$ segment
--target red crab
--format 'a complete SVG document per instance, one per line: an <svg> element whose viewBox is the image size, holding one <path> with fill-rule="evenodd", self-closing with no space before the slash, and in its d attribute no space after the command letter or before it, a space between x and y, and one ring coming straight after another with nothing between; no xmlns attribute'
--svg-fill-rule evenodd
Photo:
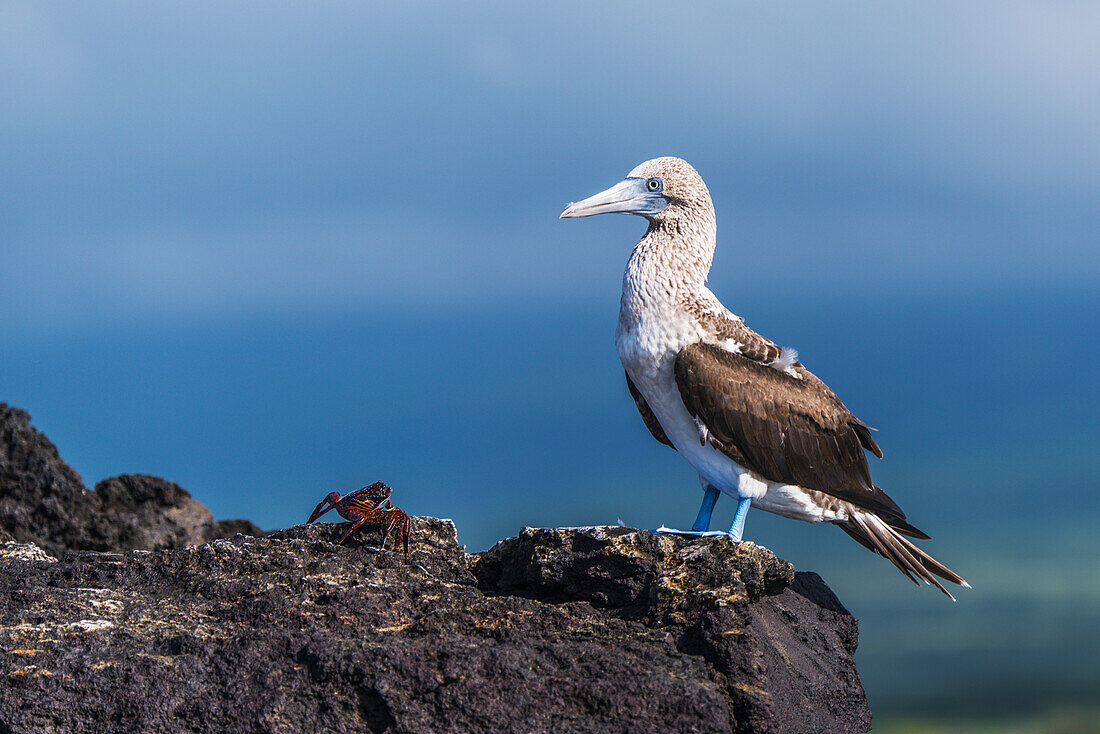
<svg viewBox="0 0 1100 734"><path fill-rule="evenodd" d="M399 543L403 543L406 559L409 554L409 542L411 523L409 516L389 500L392 489L380 481L345 495L332 491L317 506L306 524L310 524L332 509L336 509L339 515L353 524L337 543L341 544L355 531L365 524L378 525L386 525L383 535L382 548L391 533L395 531L394 551Z"/></svg>

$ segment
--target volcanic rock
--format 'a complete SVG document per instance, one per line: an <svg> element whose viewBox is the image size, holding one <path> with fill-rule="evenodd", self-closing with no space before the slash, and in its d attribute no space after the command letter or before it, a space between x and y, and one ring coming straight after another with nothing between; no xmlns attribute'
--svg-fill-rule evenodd
<svg viewBox="0 0 1100 734"><path fill-rule="evenodd" d="M79 474L62 460L54 444L31 426L29 413L0 402L0 540L7 538L24 543L34 543L54 556L66 550L113 550L178 548L241 532L259 536L263 532L248 520L215 521L208 509L177 484L153 476L130 474L99 481L93 493L85 487Z"/></svg>
<svg viewBox="0 0 1100 734"><path fill-rule="evenodd" d="M54 560L32 545L0 545L0 732L84 731L387 732L866 732L871 718L853 659L857 625L816 574L798 573L766 549L724 538L690 539L621 528L527 529L480 555L466 555L451 521L414 517L410 558L381 548L378 528L353 536L344 547L333 544L347 526L323 523L281 530L263 538L242 536L179 549L114 553L65 552Z"/></svg>
<svg viewBox="0 0 1100 734"><path fill-rule="evenodd" d="M209 511L175 483L147 475L125 475L101 481L91 493L24 411L0 405L0 732L201 731L264 732L864 732L870 728L870 713L854 662L858 625L816 574L800 573L766 549L722 537L695 539L616 527L527 529L480 554L467 554L451 521L413 517L411 556L381 548L380 529L368 527L337 547L346 526L322 523L276 531L266 537L248 520L214 522Z"/></svg>

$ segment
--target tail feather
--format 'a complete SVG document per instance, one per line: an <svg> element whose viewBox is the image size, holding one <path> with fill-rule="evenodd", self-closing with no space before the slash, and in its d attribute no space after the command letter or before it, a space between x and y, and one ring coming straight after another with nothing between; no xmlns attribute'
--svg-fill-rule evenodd
<svg viewBox="0 0 1100 734"><path fill-rule="evenodd" d="M903 519L892 517L887 518L883 518L887 525L900 533L909 537L928 541L931 537L924 533L907 522Z"/></svg>
<svg viewBox="0 0 1100 734"><path fill-rule="evenodd" d="M869 521L871 516L860 513L852 514L852 519L864 536L869 539L878 553L889 560L910 580L919 585L918 581L913 576L911 572L919 573L902 557L894 551L888 537L877 531L878 527L873 527Z"/></svg>
<svg viewBox="0 0 1100 734"><path fill-rule="evenodd" d="M852 522L844 522L836 525L853 539L872 552L877 552L875 545L871 542L859 527Z"/></svg>
<svg viewBox="0 0 1100 734"><path fill-rule="evenodd" d="M916 555L920 558L922 564L930 569L936 575L950 582L957 584L966 588L971 588L970 584L957 574L929 555L920 548L904 537L899 539Z"/></svg>
<svg viewBox="0 0 1100 734"><path fill-rule="evenodd" d="M907 578L919 584L918 578L934 586L954 601L954 597L936 577L969 588L969 584L957 574L930 556L902 534L913 528L907 524L904 528L892 528L892 520L880 518L877 514L852 506L847 522L838 524L842 530L866 547L890 560Z"/></svg>
<svg viewBox="0 0 1100 734"><path fill-rule="evenodd" d="M901 556L911 570L927 582L933 585L954 601L954 597L947 591L933 573L910 552L910 548L918 550L914 544L908 542L892 528L884 523L878 518L874 516L873 521L877 521L879 531L891 536L891 540L900 541L895 546L897 554Z"/></svg>

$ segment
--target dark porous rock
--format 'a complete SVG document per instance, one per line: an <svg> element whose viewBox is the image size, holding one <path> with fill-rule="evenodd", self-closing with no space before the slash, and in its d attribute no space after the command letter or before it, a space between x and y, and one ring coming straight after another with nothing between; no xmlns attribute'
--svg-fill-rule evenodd
<svg viewBox="0 0 1100 734"><path fill-rule="evenodd" d="M265 535L265 531L248 519L233 519L229 520L213 521L204 531L205 540L211 540L231 537L237 534L259 537Z"/></svg>
<svg viewBox="0 0 1100 734"><path fill-rule="evenodd" d="M263 535L263 531L248 520L215 521L210 511L179 485L155 476L132 474L105 479L96 485L95 494L99 497L104 513L111 517L115 534L107 548L114 550L146 549L157 550L201 544L214 539L232 536L238 533L255 536Z"/></svg>
<svg viewBox="0 0 1100 734"><path fill-rule="evenodd" d="M685 616L707 599L717 599L730 594L747 594L755 600L765 593L777 593L795 581L794 567L753 543L718 542L714 540L698 543L684 536L641 532L616 525L581 528L539 529L525 527L517 537L504 540L480 556L475 571L483 588L505 593L515 593L553 602L586 601L598 606L621 609L625 616L644 616L654 623L685 622Z"/></svg>
<svg viewBox="0 0 1100 734"><path fill-rule="evenodd" d="M452 520L415 516L411 519L410 563L424 573L473 586L476 582L469 568L470 557L464 547L458 543L457 530ZM335 545L348 529L350 524L321 522L273 531L268 537L277 540L321 541ZM393 551L393 537L384 540L381 527L368 525L353 533L345 542L344 548L362 548L374 552Z"/></svg>
<svg viewBox="0 0 1100 734"><path fill-rule="evenodd" d="M673 633L679 651L703 657L724 687L739 728L754 731L863 731L870 727L870 716L854 662L858 625L816 573L796 573L790 564L751 542L734 543L727 537L700 539L614 527L552 529L525 528L519 536L502 541L481 556L473 568L482 588L490 592L516 594L552 602L585 601L624 619L637 620Z"/></svg>
<svg viewBox="0 0 1100 734"><path fill-rule="evenodd" d="M101 481L94 488L105 514L111 515L113 537L104 540L103 549L121 550L138 549L158 550L200 544L209 540L207 533L213 525L213 516L206 507L192 498L189 493L177 484L150 475L123 475Z"/></svg>
<svg viewBox="0 0 1100 734"><path fill-rule="evenodd" d="M257 535L262 531L247 520L214 521L209 510L178 485L150 475L124 475L100 481L93 493L85 487L79 474L63 461L52 441L32 427L28 413L0 402L0 533L16 541L34 543L56 556L65 550L114 550L175 548L241 533Z"/></svg>
<svg viewBox="0 0 1100 734"><path fill-rule="evenodd" d="M620 528L528 530L477 556L466 554L450 521L414 517L410 556L384 548L379 527L353 535L343 547L332 544L348 526L321 523L282 530L263 538L242 535L182 549L112 553L66 552L52 558L33 545L0 545L0 732L92 731L377 732L836 732L869 730L870 715L853 661L857 624L815 574L798 574L766 549L721 538L688 539Z"/></svg>
<svg viewBox="0 0 1100 734"><path fill-rule="evenodd" d="M69 542L89 534L107 533L106 524L94 523L92 516L100 514L94 496L90 497L79 474L61 459L55 446L48 438L31 427L29 413L0 402L0 527L16 541L33 542L52 551L72 547Z"/></svg>

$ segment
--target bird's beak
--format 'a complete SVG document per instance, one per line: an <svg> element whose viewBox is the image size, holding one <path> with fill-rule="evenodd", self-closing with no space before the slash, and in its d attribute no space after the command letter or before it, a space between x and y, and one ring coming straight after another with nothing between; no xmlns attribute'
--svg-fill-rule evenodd
<svg viewBox="0 0 1100 734"><path fill-rule="evenodd" d="M645 178L630 177L606 190L581 201L571 204L561 213L560 218L583 217L607 213L617 213L632 214L649 217L661 212L668 205L668 201L661 193L647 191Z"/></svg>

